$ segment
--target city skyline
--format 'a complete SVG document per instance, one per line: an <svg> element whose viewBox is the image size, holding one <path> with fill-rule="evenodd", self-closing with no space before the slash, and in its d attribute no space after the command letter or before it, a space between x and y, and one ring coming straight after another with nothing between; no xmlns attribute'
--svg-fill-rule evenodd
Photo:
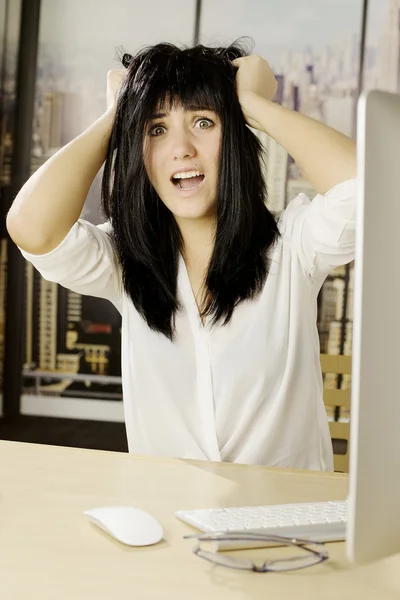
<svg viewBox="0 0 400 600"><path fill-rule="evenodd" d="M100 46L104 46L106 53L111 46L111 54L106 57L112 60L115 47L129 44L132 50L163 40L191 43L194 29L196 0L171 0L161 4L154 0L139 8L132 3L122 1L124 20L120 18L121 13L118 9L118 2L102 5L100 14L97 0L67 0L61 1L41 0L41 42L64 47L64 51L75 50L77 41L80 47L94 45L98 51ZM298 50L307 47L312 39L316 48L322 47L328 38L332 41L341 36L346 36L360 30L363 0L308 0L306 5L294 0L282 0L278 3L264 0L219 0L217 4L211 0L202 0L200 38L221 37L228 43L239 37L250 35L254 38L268 41L269 47L280 46ZM369 0L368 13L368 36L371 40L377 37L383 25L384 16L388 0ZM19 12L15 9L9 22L8 31L10 43L17 42L19 33ZM177 20L174 32L165 33L163 17L169 17L172 11ZM92 24L94 13L107 24L107 28L93 27L88 33L88 23ZM141 27L132 35L132 23L146 23L148 27ZM225 22L229 30L228 34L223 33ZM156 6L158 18L153 19Z"/></svg>

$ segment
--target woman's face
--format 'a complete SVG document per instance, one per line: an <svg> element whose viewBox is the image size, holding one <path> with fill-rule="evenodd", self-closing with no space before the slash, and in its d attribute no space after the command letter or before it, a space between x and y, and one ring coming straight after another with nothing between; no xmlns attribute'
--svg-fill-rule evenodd
<svg viewBox="0 0 400 600"><path fill-rule="evenodd" d="M202 219L216 214L216 199L221 138L221 122L215 111L192 108L186 109L178 104L153 116L148 125L145 133L144 154L145 167L151 183L162 201L177 219Z"/></svg>

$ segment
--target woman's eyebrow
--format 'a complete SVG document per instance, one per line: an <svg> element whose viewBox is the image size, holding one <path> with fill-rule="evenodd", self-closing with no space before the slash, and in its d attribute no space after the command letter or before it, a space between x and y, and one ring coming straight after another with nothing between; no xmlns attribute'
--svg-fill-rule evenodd
<svg viewBox="0 0 400 600"><path fill-rule="evenodd" d="M203 111L216 112L213 108L205 106L197 105L189 105L184 108L188 112L196 112ZM152 115L151 115L149 120L152 120L164 118L169 114L164 112L160 112Z"/></svg>
<svg viewBox="0 0 400 600"><path fill-rule="evenodd" d="M186 108L187 111L193 111L191 112L202 111L207 111L214 112L216 111L212 108L208 106L200 105L188 105Z"/></svg>
<svg viewBox="0 0 400 600"><path fill-rule="evenodd" d="M149 120L153 120L157 119L164 118L167 116L167 113L158 113L151 115Z"/></svg>

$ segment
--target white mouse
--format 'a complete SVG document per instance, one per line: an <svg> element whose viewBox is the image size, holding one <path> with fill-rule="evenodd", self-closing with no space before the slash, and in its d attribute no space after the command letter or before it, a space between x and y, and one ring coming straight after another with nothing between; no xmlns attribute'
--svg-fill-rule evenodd
<svg viewBox="0 0 400 600"><path fill-rule="evenodd" d="M91 521L117 540L122 543L131 546L146 546L155 544L163 538L163 531L161 526L156 519L143 510L130 506L111 506L107 507L102 507L84 511L84 513Z"/></svg>

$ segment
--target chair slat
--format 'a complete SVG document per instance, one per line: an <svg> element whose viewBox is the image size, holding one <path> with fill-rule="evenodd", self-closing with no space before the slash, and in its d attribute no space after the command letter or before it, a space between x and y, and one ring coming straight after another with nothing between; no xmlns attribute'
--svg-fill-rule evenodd
<svg viewBox="0 0 400 600"><path fill-rule="evenodd" d="M348 453L345 455L335 454L334 457L334 470L335 472L348 473L349 469L349 457Z"/></svg>
<svg viewBox="0 0 400 600"><path fill-rule="evenodd" d="M320 358L322 373L349 374L351 374L352 364L352 356L321 354Z"/></svg>
<svg viewBox="0 0 400 600"><path fill-rule="evenodd" d="M348 410L350 409L351 397L351 390L349 389L342 390L338 389L330 389L324 388L323 392L324 402L325 406L341 407Z"/></svg>
<svg viewBox="0 0 400 600"><path fill-rule="evenodd" d="M347 450L345 454L334 454L334 470L340 472L348 472L349 464L349 446L350 422L330 421L329 424L331 440L343 440L346 444ZM323 374L347 375L351 375L352 365L352 356L320 354L321 368ZM339 407L343 410L348 412L351 407L351 389L332 389L324 386L323 393L324 403L328 411L334 407ZM334 448L343 447L343 444L334 444Z"/></svg>
<svg viewBox="0 0 400 600"><path fill-rule="evenodd" d="M350 427L350 423L346 422L330 421L329 425L331 436L331 438L340 439L344 440L349 441Z"/></svg>

